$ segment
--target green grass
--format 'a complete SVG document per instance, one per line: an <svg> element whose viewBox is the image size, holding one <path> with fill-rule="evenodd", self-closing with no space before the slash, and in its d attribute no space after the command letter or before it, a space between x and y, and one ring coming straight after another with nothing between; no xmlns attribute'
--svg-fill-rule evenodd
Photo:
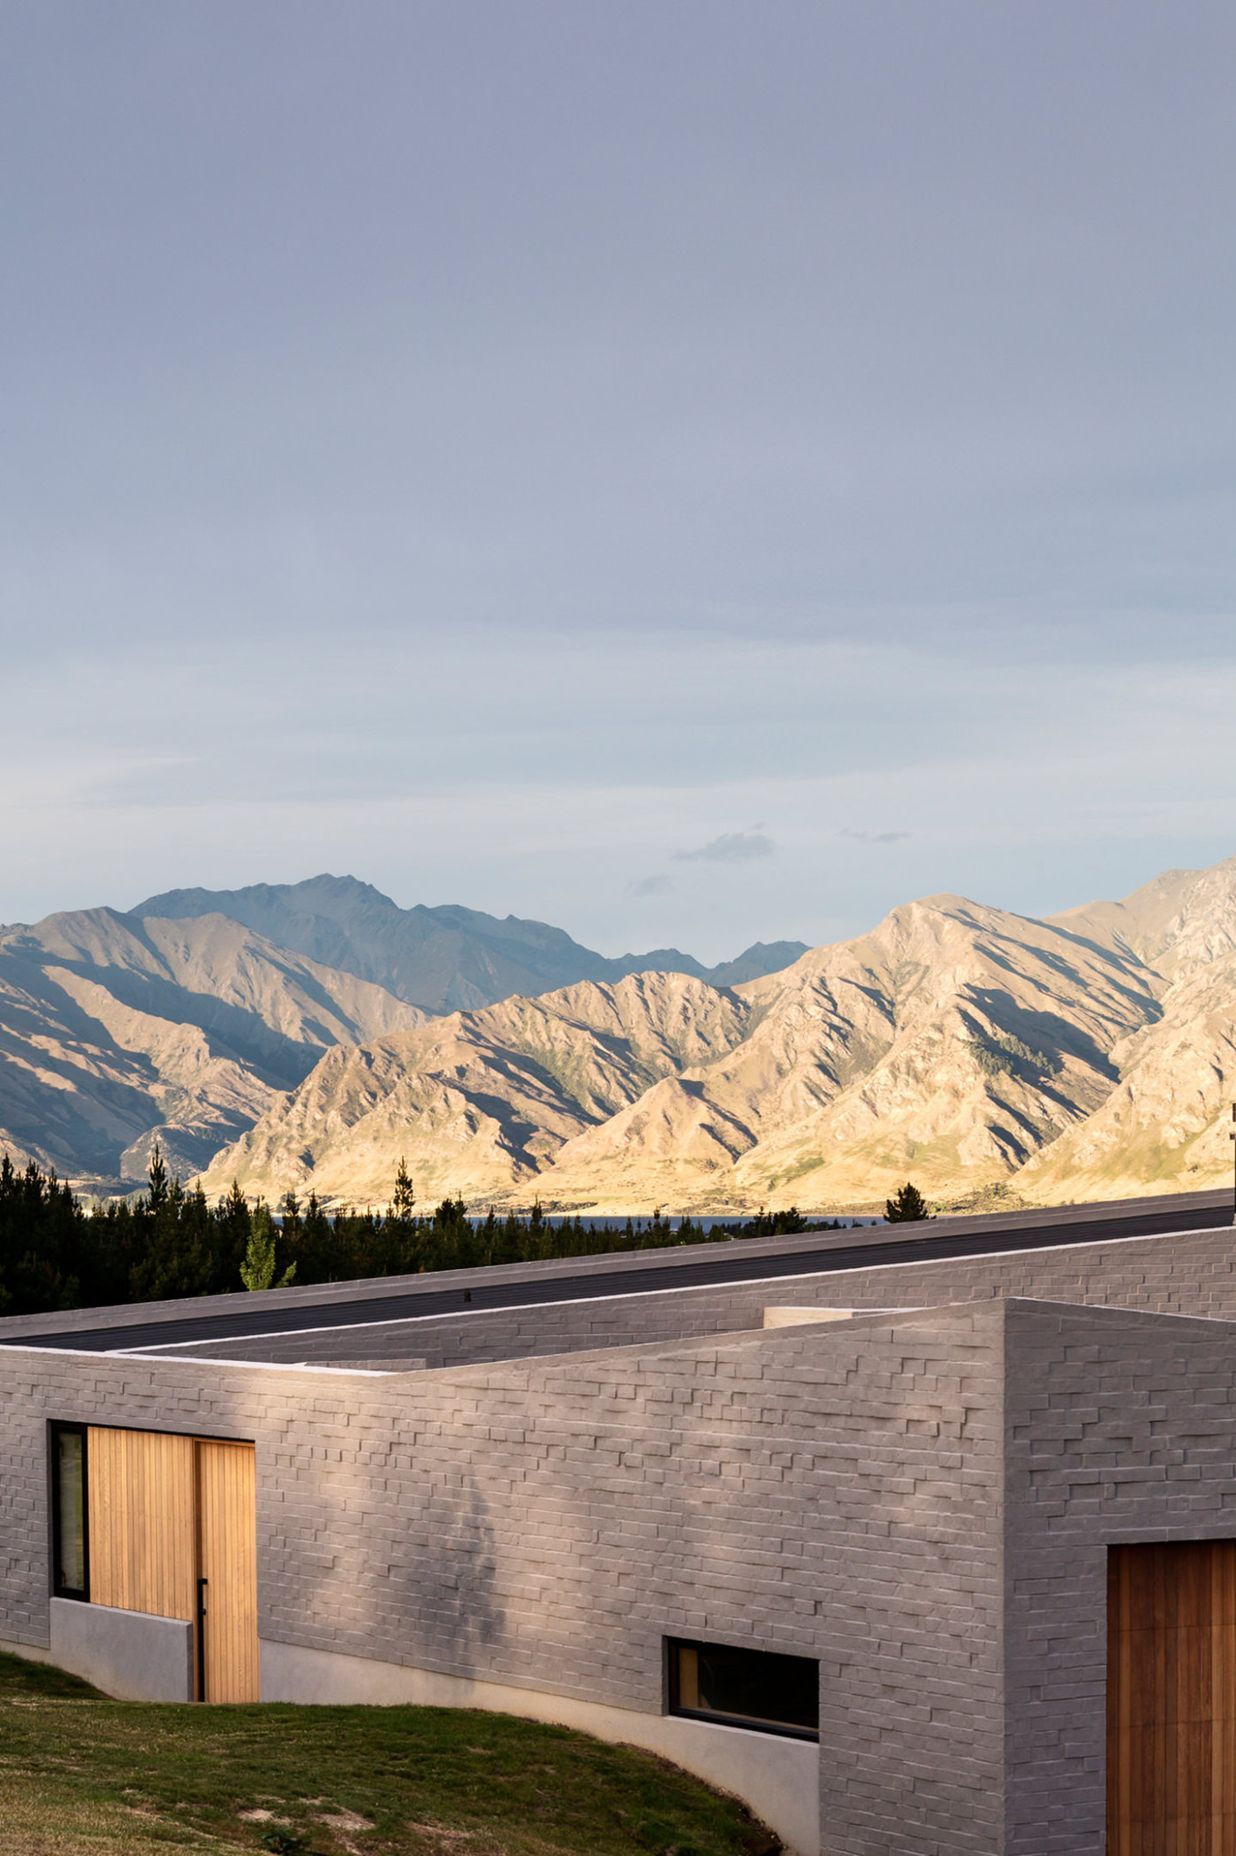
<svg viewBox="0 0 1236 1856"><path fill-rule="evenodd" d="M599 1742L579 1733L491 1713L429 1708L164 1706L111 1701L57 1669L0 1655L0 1847L6 1856L128 1856L148 1852L281 1852L289 1856L769 1856L779 1847L736 1803L648 1754Z"/></svg>

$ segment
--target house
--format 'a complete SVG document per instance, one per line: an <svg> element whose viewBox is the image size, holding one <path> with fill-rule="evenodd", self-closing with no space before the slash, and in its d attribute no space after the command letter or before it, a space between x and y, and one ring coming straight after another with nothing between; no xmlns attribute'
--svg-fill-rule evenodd
<svg viewBox="0 0 1236 1856"><path fill-rule="evenodd" d="M403 1316L393 1283L0 1321L0 1645L76 1668L116 1694L216 1701L411 1701L503 1709L650 1748L748 1800L800 1856L1131 1856L1177 1848L1236 1853L1236 1273L1231 1226L830 1270L827 1252L790 1277L749 1249L743 1280L689 1284L670 1253L630 1258L631 1290L537 1302L549 1265L521 1266L527 1300L485 1307L495 1271L440 1278L442 1312Z"/></svg>

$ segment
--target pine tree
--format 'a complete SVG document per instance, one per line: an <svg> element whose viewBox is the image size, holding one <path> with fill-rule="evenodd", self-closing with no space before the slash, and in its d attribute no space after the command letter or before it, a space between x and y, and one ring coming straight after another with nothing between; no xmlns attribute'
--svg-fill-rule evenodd
<svg viewBox="0 0 1236 1856"><path fill-rule="evenodd" d="M895 1197L886 1201L885 1219L890 1223L921 1221L929 1218L930 1214L926 1200L916 1187L910 1181L900 1188Z"/></svg>
<svg viewBox="0 0 1236 1856"><path fill-rule="evenodd" d="M251 1216L249 1204L238 1182L234 1179L230 1190L214 1207L213 1219L217 1266L222 1279L233 1285L242 1262L246 1257L251 1230Z"/></svg>
<svg viewBox="0 0 1236 1856"><path fill-rule="evenodd" d="M390 1218L406 1221L413 1217L415 1208L415 1196L412 1178L407 1171L405 1159L401 1156L389 1213Z"/></svg>
<svg viewBox="0 0 1236 1856"><path fill-rule="evenodd" d="M132 1256L127 1294L134 1300L159 1300L216 1293L234 1279L218 1272L212 1217L200 1187L186 1193L179 1176L170 1179L160 1153L151 1163L151 1190L130 1209L126 1229L118 1223L115 1228L129 1241L122 1247Z"/></svg>
<svg viewBox="0 0 1236 1856"><path fill-rule="evenodd" d="M80 1273L85 1217L70 1188L52 1172L45 1174L32 1162L20 1173L5 1154L0 1160L0 1309L13 1314L76 1306L81 1302Z"/></svg>
<svg viewBox="0 0 1236 1856"><path fill-rule="evenodd" d="M285 1195L282 1231L283 1253L296 1263L298 1282L302 1284L320 1283L340 1279L348 1273L340 1264L340 1246L332 1223L312 1188L303 1207L297 1197L295 1213L290 1212L288 1199Z"/></svg>
<svg viewBox="0 0 1236 1856"><path fill-rule="evenodd" d="M157 1213L167 1201L171 1188L171 1182L160 1144L157 1140L153 1144L148 1172L148 1203L151 1211Z"/></svg>
<svg viewBox="0 0 1236 1856"><path fill-rule="evenodd" d="M244 1287L251 1291L261 1291L288 1286L296 1275L296 1266L294 1262L287 1267L281 1277L276 1282L276 1229L268 1207L259 1201L251 1213L249 1237L245 1255L240 1267L240 1275Z"/></svg>

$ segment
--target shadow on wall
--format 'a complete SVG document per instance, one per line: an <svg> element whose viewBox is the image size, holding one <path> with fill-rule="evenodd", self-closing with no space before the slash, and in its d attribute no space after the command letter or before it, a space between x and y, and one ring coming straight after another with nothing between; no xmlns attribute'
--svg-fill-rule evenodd
<svg viewBox="0 0 1236 1856"><path fill-rule="evenodd" d="M489 1507L472 1473L444 1463L440 1455L422 1458L415 1443L393 1439L385 1449L373 1448L362 1462L350 1457L318 1465L314 1521L306 1528L304 1511L282 1511L283 1526L272 1541L271 1584L289 1593L285 1614L265 1616L263 1628L274 1639L374 1659L440 1668L467 1676L486 1666L483 1654L504 1636L505 1614L496 1598L497 1544Z"/></svg>
<svg viewBox="0 0 1236 1856"><path fill-rule="evenodd" d="M431 1548L427 1564L423 1568L425 1597L432 1606L431 1633L444 1639L440 1649L462 1673L475 1673L475 1653L494 1644L502 1636L506 1615L496 1599L496 1542L488 1506L470 1472L463 1480L455 1516L438 1526L436 1548Z"/></svg>

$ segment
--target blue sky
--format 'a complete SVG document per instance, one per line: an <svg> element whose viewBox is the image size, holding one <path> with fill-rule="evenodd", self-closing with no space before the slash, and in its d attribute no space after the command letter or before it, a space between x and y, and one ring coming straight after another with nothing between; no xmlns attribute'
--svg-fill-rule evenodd
<svg viewBox="0 0 1236 1856"><path fill-rule="evenodd" d="M1 920L196 883L227 885L351 869L406 902L452 900L554 920L605 951L673 942L718 957L759 936L824 940L858 930L905 897L947 887L1035 913L1130 887L1161 868L1236 852L1236 460L1231 7L1160 0L737 5L728 0L281 4L41 4L0 11L0 157L7 286L0 297Z"/></svg>

